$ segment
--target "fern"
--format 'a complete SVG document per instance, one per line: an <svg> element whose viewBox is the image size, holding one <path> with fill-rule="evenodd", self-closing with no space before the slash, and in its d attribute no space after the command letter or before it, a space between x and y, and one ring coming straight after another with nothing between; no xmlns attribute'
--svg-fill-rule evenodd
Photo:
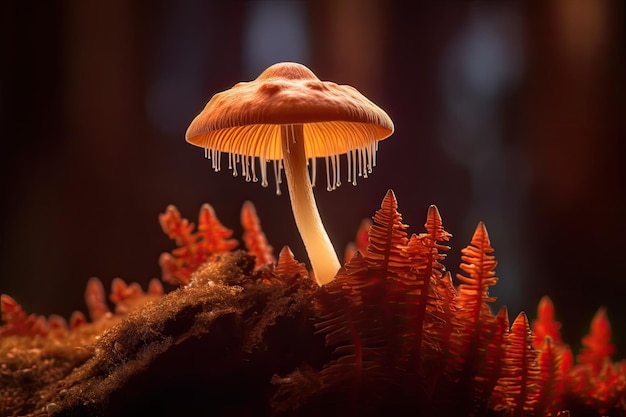
<svg viewBox="0 0 626 417"><path fill-rule="evenodd" d="M553 345L561 345L562 341L560 332L561 324L555 321L555 313L554 306L551 300L548 296L543 296L540 301L537 310L537 319L532 321L532 330L535 337L534 344L534 348L539 348L543 343L544 337L550 337Z"/></svg>
<svg viewBox="0 0 626 417"><path fill-rule="evenodd" d="M128 284L120 278L116 278L112 281L111 288L111 292L109 296L110 301L115 304L115 312L118 314L125 314L134 309L137 304L142 304L148 299L156 298L162 296L164 291L161 282L157 279L152 279L149 283L147 292L144 292L139 284L135 282Z"/></svg>
<svg viewBox="0 0 626 417"><path fill-rule="evenodd" d="M357 289L367 280L367 264L358 251L349 262L339 272L335 280L325 285L317 298L318 321L315 325L319 333L325 334L326 345L334 348L333 353L335 357L321 372L322 382L327 386L338 386L347 383L351 386L358 387L362 382L367 373L374 373L377 368L377 357L373 353L372 339L368 338L367 329L374 332L380 327L375 325L361 299ZM370 355L366 355L364 349L364 338L371 346L367 346Z"/></svg>
<svg viewBox="0 0 626 417"><path fill-rule="evenodd" d="M321 371L321 380L326 387L350 387L351 399L360 398L362 404L383 399L385 395L381 387L409 390L415 390L418 363L415 359L415 342L422 329L416 327L416 307L421 294L418 288L418 269L415 260L409 256L407 226L402 223L402 216L397 210L398 205L393 192L389 191L384 198L380 208L373 217L373 222L369 230L369 243L365 256L357 251L350 261L340 270L335 280L322 288L318 300L319 321L316 325L318 332L326 334L326 345L333 348L334 359ZM373 386L378 387L375 394L370 391ZM350 411L357 412L360 407L354 407Z"/></svg>
<svg viewBox="0 0 626 417"><path fill-rule="evenodd" d="M491 390L497 381L502 353L500 346L508 321L505 310L494 316L489 305L496 299L489 295L489 288L497 283L495 275L496 262L485 225L480 221L475 231L469 245L462 250L462 262L459 268L468 275L457 274L457 278L461 281L457 291L458 310L452 320L456 330L450 341L450 354L452 358L446 363L446 374L450 380L457 381L462 387L463 395L457 398L457 407L461 412L472 415L482 412L486 406Z"/></svg>
<svg viewBox="0 0 626 417"><path fill-rule="evenodd" d="M563 410L563 406L566 386L566 374L568 366L568 349L554 342L550 336L545 336L540 347L538 362L540 374L539 373L538 386L536 396L536 415L541 416L551 416Z"/></svg>
<svg viewBox="0 0 626 417"><path fill-rule="evenodd" d="M610 343L611 337L611 327L604 308L600 308L597 312L592 320L589 334L583 337L582 342L583 346L577 357L577 364L584 366L589 366L593 372L599 372L604 365L606 361L610 359L616 348Z"/></svg>
<svg viewBox="0 0 626 417"><path fill-rule="evenodd" d="M106 293L101 280L95 277L91 277L88 281L84 295L85 303L87 307L91 321L93 322L97 321L111 313L106 301Z"/></svg>
<svg viewBox="0 0 626 417"><path fill-rule="evenodd" d="M243 205L241 217L247 251L256 256L256 266L249 260L247 272L228 285L242 285L242 297L261 309L248 340L261 340L266 329L287 313L293 301L282 290L297 288L297 299L307 304L303 315L313 314L315 332L324 336L325 345L313 346L296 369L282 369L288 376L271 378L277 389L271 405L275 411L307 413L309 405L323 411L329 403L337 413L357 415L432 415L493 416L564 416L607 415L624 416L626 397L626 362L612 362L611 327L604 308L596 313L575 364L571 350L563 342L551 299L543 297L531 328L525 313L518 314L509 331L508 313L504 307L495 316L490 307L495 299L488 292L497 281L495 274L496 261L485 225L479 222L469 245L463 249L457 288L443 265L450 237L435 206L429 207L423 234L408 234L394 194L389 190L371 221L362 222L349 258L334 280L320 289L301 281L310 274L285 245L275 261L251 202ZM16 341L40 338L71 344L80 340L93 342L105 329L132 317L126 313L164 294L160 282L153 279L145 292L139 285L114 278L108 299L115 308L111 312L102 281L92 277L86 286L85 299L92 324L79 312L74 312L68 323L58 316L45 317L26 313L16 301L7 295L0 296L0 341L10 350ZM161 228L176 242L177 248L161 257L164 280L184 286L201 265L208 272L217 264L210 261L238 246L230 230L221 225L209 204L200 210L198 230L171 205L160 217ZM265 288L256 285L274 285L275 296L256 298ZM254 352L253 344L247 343L241 352ZM311 299L313 312L307 308Z"/></svg>
<svg viewBox="0 0 626 417"><path fill-rule="evenodd" d="M247 201L242 205L241 216L241 222L244 232L243 239L245 246L250 254L255 256L255 268L257 269L263 266L274 264L275 260L272 248L268 243L265 235L261 227L260 221L257 215L256 210L252 202Z"/></svg>
<svg viewBox="0 0 626 417"><path fill-rule="evenodd" d="M308 276L308 273L304 264L297 261L296 260L292 251L288 246L284 246L279 254L279 257L274 272L281 280L286 281L295 279L296 280Z"/></svg>
<svg viewBox="0 0 626 417"><path fill-rule="evenodd" d="M538 352L532 346L533 338L527 317L522 311L517 317L511 326L511 330L506 339L506 353L503 364L502 371L503 376L499 379L495 391L501 393L502 402L493 408L506 410L506 414L515 417L521 417L533 414L538 401L540 370L537 362Z"/></svg>
<svg viewBox="0 0 626 417"><path fill-rule="evenodd" d="M451 317L451 304L446 301L444 297L454 294L454 290L451 283L447 284L442 280L445 268L441 262L445 257L444 252L451 248L439 242L447 242L452 235L444 230L440 214L435 205L429 207L425 225L426 233L412 236L406 250L411 262L413 280L408 282L410 288L419 295L415 302L416 308L414 321L415 333L414 359L419 365L424 363L423 351L424 347L428 348L431 358L441 352L443 340L447 345L447 337L452 332L449 325Z"/></svg>
<svg viewBox="0 0 626 417"><path fill-rule="evenodd" d="M200 209L197 232L193 232L194 224L182 218L179 211L172 205L168 206L165 213L159 215L159 221L163 230L170 238L175 240L178 247L170 253L163 253L158 260L162 270L163 280L171 284L184 286L190 282L191 274L203 263L217 255L231 251L238 246L238 241L231 239L232 231L224 227L219 221L211 205L205 204Z"/></svg>
<svg viewBox="0 0 626 417"><path fill-rule="evenodd" d="M3 293L0 297L0 317L5 324L0 327L0 337L15 335L22 336L45 336L48 332L48 326L45 317L33 314L27 315L20 304L13 298Z"/></svg>
<svg viewBox="0 0 626 417"><path fill-rule="evenodd" d="M581 402L598 410L602 413L607 413L616 408L624 410L626 398L626 361L615 363L610 360L615 348L610 342L611 338L611 326L604 308L600 308L592 319L589 333L582 340L582 347L577 357L577 362L570 374L570 389Z"/></svg>

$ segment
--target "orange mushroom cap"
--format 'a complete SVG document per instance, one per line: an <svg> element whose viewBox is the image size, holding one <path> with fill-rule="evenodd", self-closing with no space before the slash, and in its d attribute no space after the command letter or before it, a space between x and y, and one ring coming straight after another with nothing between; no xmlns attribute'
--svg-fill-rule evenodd
<svg viewBox="0 0 626 417"><path fill-rule="evenodd" d="M307 158L335 156L354 150L370 149L373 144L392 135L394 128L393 123L387 114L353 87L320 80L304 65L287 62L273 65L268 68L253 81L239 83L228 90L215 94L202 111L192 122L186 132L186 139L189 143L208 149L270 160L282 160L281 135L281 124L304 124L305 152Z"/></svg>

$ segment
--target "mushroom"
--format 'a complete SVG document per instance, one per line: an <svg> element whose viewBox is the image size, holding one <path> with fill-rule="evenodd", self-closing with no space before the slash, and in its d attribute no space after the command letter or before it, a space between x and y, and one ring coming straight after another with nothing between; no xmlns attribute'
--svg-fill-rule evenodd
<svg viewBox="0 0 626 417"><path fill-rule="evenodd" d="M308 68L300 64L287 62L272 65L253 81L238 83L230 89L214 95L200 114L195 117L185 135L189 143L205 148L205 156L212 160L212 167L218 172L221 168L221 152L228 152L228 164L234 175L238 175L238 167L247 181L257 181L257 158L262 185L267 186L267 163L272 160L276 184L276 193L280 194L281 173L284 168L295 221L305 246L317 282L321 285L332 281L340 267L339 260L320 218L312 190L316 174L315 163L317 157L326 159L327 189L331 190L340 185L340 154L347 154L348 181L356 185L356 175L366 177L376 162L377 142L393 134L394 124L385 112L352 87L319 80ZM307 165L311 167L311 179Z"/></svg>

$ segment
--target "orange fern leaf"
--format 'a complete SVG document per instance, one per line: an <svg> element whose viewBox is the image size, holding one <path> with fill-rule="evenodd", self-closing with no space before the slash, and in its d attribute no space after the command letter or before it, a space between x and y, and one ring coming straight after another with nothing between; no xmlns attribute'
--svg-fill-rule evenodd
<svg viewBox="0 0 626 417"><path fill-rule="evenodd" d="M178 210L172 205L168 206L165 212L158 217L163 230L170 238L175 240L178 248L174 249L171 254L164 253L158 260L162 270L163 280L174 285L187 285L190 281L191 274L203 263L217 255L228 252L237 247L238 243L235 239L231 239L232 231L224 227L218 220L212 207L208 204L204 204L200 210L197 231L193 232L194 225L187 220L182 218Z"/></svg>
<svg viewBox="0 0 626 417"><path fill-rule="evenodd" d="M19 303L9 295L3 294L0 297L0 317L4 323L0 328L0 336L7 336L11 335L26 336L45 335L48 331L47 323L45 317L33 314L27 315Z"/></svg>
<svg viewBox="0 0 626 417"><path fill-rule="evenodd" d="M318 301L320 320L317 324L318 332L326 334L327 345L333 347L336 358L322 371L322 380L335 383L346 378L359 381L363 378L382 378L385 373L389 374L406 367L407 355L414 344L408 339L415 340L414 324L406 319L414 317L407 297L415 298L417 294L406 290L411 273L411 263L406 254L407 234L406 225L402 224L395 195L389 189L379 209L375 214L369 234L369 245L365 257L358 250L351 260L339 272L335 280L324 286Z"/></svg>
<svg viewBox="0 0 626 417"><path fill-rule="evenodd" d="M568 368L572 364L567 362L571 359L571 352L568 348L554 342L550 336L546 335L543 340L539 350L539 358L538 362L540 371L539 378L537 382L536 405L536 415L541 416L552 416L563 410L564 397L566 390L566 381Z"/></svg>
<svg viewBox="0 0 626 417"><path fill-rule="evenodd" d="M571 370L569 384L570 390L574 397L583 404L591 407L600 414L623 415L626 396L626 361L614 363L606 359L602 367L597 371L593 371L590 366L577 365Z"/></svg>
<svg viewBox="0 0 626 417"><path fill-rule="evenodd" d="M66 319L56 314L53 314L48 317L47 322L47 328L51 334L65 334L69 329L69 327Z"/></svg>
<svg viewBox="0 0 626 417"><path fill-rule="evenodd" d="M326 345L334 348L334 358L319 374L325 387L352 387L352 398L361 398L356 403L367 403L379 400L385 388L397 391L393 395L401 401L408 401L400 407L429 408L423 401L427 394L424 388L422 346L426 333L431 339L428 344L441 346L433 340L445 336L443 317L435 317L434 312L441 313L445 307L450 311L452 304L440 300L441 294L449 295L455 292L448 275L449 287L445 287L442 264L444 245L440 244L451 236L444 231L439 214L434 206L429 209L426 225L427 232L408 238L394 193L389 190L374 217L369 232L369 245L364 256L359 250L338 274L335 280L322 288L318 297L318 332L326 334ZM441 293L436 293L430 288L441 280ZM406 396L396 394L400 387ZM422 400L414 400L417 394ZM434 331L440 325L439 333ZM431 305L432 311L428 309L427 304Z"/></svg>
<svg viewBox="0 0 626 417"><path fill-rule="evenodd" d="M349 242L346 246L344 252L344 259L343 261L345 265L356 253L358 251L354 242Z"/></svg>
<svg viewBox="0 0 626 417"><path fill-rule="evenodd" d="M406 252L411 262L413 274L409 276L410 280L404 282L407 290L417 294L415 314L411 319L415 327L415 338L414 355L418 363L423 363L422 353L423 343L425 341L430 350L438 354L441 348L440 343L452 332L449 327L451 316L443 315L444 309L450 309L450 300L442 301L442 296L452 295L448 291L453 289L449 287L439 289L438 287L447 285L442 281L445 268L441 262L446 256L444 252L451 248L439 242L447 242L452 235L444 230L441 216L435 205L431 205L428 210L425 226L426 232L417 236L413 235L407 245Z"/></svg>
<svg viewBox="0 0 626 417"><path fill-rule="evenodd" d="M457 278L461 281L457 291L456 300L458 308L452 320L455 330L449 341L449 359L446 364L446 375L452 380L458 380L464 394L458 397L459 409L464 414L473 415L481 412L487 403L491 389L495 386L500 368L500 363L503 352L500 346L508 326L507 310L503 310L495 317L488 305L496 299L488 294L489 288L497 283L495 275L496 262L485 225L480 221L475 231L470 244L462 250L462 261L460 268L468 275L457 274Z"/></svg>
<svg viewBox="0 0 626 417"><path fill-rule="evenodd" d="M417 373L419 360L415 355L420 353L416 346L421 346L421 336L423 329L423 321L418 316L422 294L427 297L429 278L426 271L430 254L427 246L416 237L412 237L413 243L410 247L406 230L408 226L402 223L402 216L398 211L398 204L393 190L388 190L381 204L381 208L373 215L373 222L369 230L369 243L364 259L369 268L365 281L366 285L355 286L361 301L373 314L370 318L377 324L378 332L372 339L379 338L387 350L385 359L381 359L381 367L397 370L403 370L411 374Z"/></svg>
<svg viewBox="0 0 626 417"><path fill-rule="evenodd" d="M543 296L539 303L537 313L537 319L532 322L532 328L535 338L534 343L534 347L538 349L543 345L544 338L548 336L551 338L552 344L560 345L562 342L560 331L561 323L555 321L555 312L553 304L551 300L548 296Z"/></svg>
<svg viewBox="0 0 626 417"><path fill-rule="evenodd" d="M257 215L255 207L251 201L245 201L242 207L241 214L241 223L244 231L243 240L247 249L250 254L255 256L255 268L275 263L272 247L268 243L266 237L261 228L260 220Z"/></svg>
<svg viewBox="0 0 626 417"><path fill-rule="evenodd" d="M441 352L448 352L450 339L455 329L453 323L455 315L459 308L456 299L456 289L453 284L450 272L448 270L442 278L433 285L433 294L428 303L428 307L432 310L430 313L433 317L432 322L424 331L425 335L434 338L436 347L435 351L441 358Z"/></svg>
<svg viewBox="0 0 626 417"><path fill-rule="evenodd" d="M159 214L159 222L163 230L171 240L173 238L178 246L191 246L194 240L192 236L195 225L186 219L181 218L180 213L176 207L170 204L166 209L165 213Z"/></svg>
<svg viewBox="0 0 626 417"><path fill-rule="evenodd" d="M501 394L503 403L494 408L507 410L507 415L522 417L533 413L537 405L537 399L540 377L540 370L538 364L538 352L532 347L533 337L526 314L522 312L517 317L511 327L511 331L506 338L506 352L502 369L502 376L498 381L496 388Z"/></svg>
<svg viewBox="0 0 626 417"><path fill-rule="evenodd" d="M111 284L111 292L109 296L110 301L117 305L123 303L127 300L136 298L144 294L139 284L135 282L130 284L126 284L124 280L120 278L114 278Z"/></svg>
<svg viewBox="0 0 626 417"><path fill-rule="evenodd" d="M590 366L594 372L598 372L604 365L605 361L610 360L611 356L615 350L615 346L610 343L611 337L611 327L606 312L606 308L600 308L597 312L592 320L589 334L583 337L582 342L582 347L577 357L577 365L583 365Z"/></svg>
<svg viewBox="0 0 626 417"><path fill-rule="evenodd" d="M102 282L97 277L92 277L88 281L84 295L85 302L92 322L96 321L110 313L109 309L106 302L106 294Z"/></svg>
<svg viewBox="0 0 626 417"><path fill-rule="evenodd" d="M573 368L570 374L570 389L577 398L585 404L592 406L601 413L608 413L615 408L623 407L626 396L626 362L616 363L611 362L611 356L616 348L610 343L611 337L611 328L605 308L600 308L592 320L589 333L582 340L582 347L577 357L577 363Z"/></svg>
<svg viewBox="0 0 626 417"><path fill-rule="evenodd" d="M118 314L126 314L131 310L144 303L163 294L163 288L161 283L156 278L150 281L147 293L143 291L139 284L135 282L127 285L126 282L120 278L116 278L112 280L111 288L111 292L109 296L110 301L115 304L115 312Z"/></svg>
<svg viewBox="0 0 626 417"><path fill-rule="evenodd" d="M355 386L361 383L363 375L378 368L377 355L372 358L364 352L364 340L369 336L363 333L363 329L368 329L368 312L363 310L364 306L360 300L357 288L363 285L367 285L367 264L359 251L352 258L338 273L335 279L322 287L316 301L316 307L319 312L318 316L319 320L315 325L318 333L325 334L326 346L335 347L333 352L336 358L323 369L320 376L326 386L336 386L340 385ZM374 330L380 326L374 326L370 331Z"/></svg>
<svg viewBox="0 0 626 417"><path fill-rule="evenodd" d="M276 275L285 281L302 278L308 276L307 270L304 264L297 261L296 260L293 253L288 246L284 246L279 254L278 262L274 271Z"/></svg>
<svg viewBox="0 0 626 417"><path fill-rule="evenodd" d="M0 317L6 324L19 322L26 318L26 314L21 306L15 299L5 293L0 296L0 310L1 314Z"/></svg>
<svg viewBox="0 0 626 417"><path fill-rule="evenodd" d="M238 244L237 240L231 238L233 232L222 225L218 219L212 206L208 204L203 204L200 210L198 225L198 230L195 235L196 241L196 245L200 248L199 252L206 254L219 254L229 252L236 248Z"/></svg>
<svg viewBox="0 0 626 417"><path fill-rule="evenodd" d="M74 311L70 317L69 324L69 328L71 329L75 329L81 326L86 323L87 323L87 320L83 312L78 311Z"/></svg>
<svg viewBox="0 0 626 417"><path fill-rule="evenodd" d="M485 226L481 221L477 227L469 245L462 250L462 259L461 268L468 276L457 274L457 278L461 281L457 291L457 298L459 309L455 317L455 322L458 327L457 335L451 342L452 353L456 358L452 363L452 372L468 368L481 367L481 361L488 359L481 356L481 345L489 342L493 330L494 316L487 303L493 302L496 298L488 296L488 288L498 283L495 275L496 259L490 254L494 251L490 244L489 237ZM472 373L478 369L468 369Z"/></svg>
<svg viewBox="0 0 626 417"><path fill-rule="evenodd" d="M441 378L444 374L446 363L449 359L448 354L450 350L450 341L456 329L454 325L454 317L458 309L456 301L456 290L453 284L450 272L446 272L439 282L433 285L433 294L428 303L431 310L430 314L432 317L429 322L425 323L423 330L424 345L429 348L420 354L420 364L425 376L429 382L429 390L432 394L436 390Z"/></svg>
<svg viewBox="0 0 626 417"><path fill-rule="evenodd" d="M164 293L164 289L162 284L160 280L154 278L149 281L147 294L153 296L158 297L163 295Z"/></svg>
<svg viewBox="0 0 626 417"><path fill-rule="evenodd" d="M359 226L356 234L355 241L348 244L344 253L344 263L347 263L354 255L357 250L363 255L367 254L367 249L369 237L369 228L371 227L372 223L370 219L364 219Z"/></svg>
<svg viewBox="0 0 626 417"><path fill-rule="evenodd" d="M367 248L367 253L363 255L370 266L374 269L390 270L391 271L398 267L402 269L408 267L408 261L403 252L408 242L407 231L408 226L402 223L402 215L397 211L398 205L395 195L390 189L385 196L380 208L373 217L374 222L369 230L369 242Z"/></svg>
<svg viewBox="0 0 626 417"><path fill-rule="evenodd" d="M457 278L462 282L459 286L459 301L465 309L469 311L477 325L488 303L495 301L495 297L490 297L488 294L489 287L494 286L498 280L495 276L495 268L497 264L495 257L491 253L495 250L491 247L487 230L483 222L480 221L471 240L471 244L462 250L462 258L461 268L468 276L461 274L457 274Z"/></svg>

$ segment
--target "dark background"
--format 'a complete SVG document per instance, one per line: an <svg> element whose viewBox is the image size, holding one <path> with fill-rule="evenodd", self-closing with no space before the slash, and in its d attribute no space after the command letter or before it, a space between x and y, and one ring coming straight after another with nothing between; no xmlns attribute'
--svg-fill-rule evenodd
<svg viewBox="0 0 626 417"><path fill-rule="evenodd" d="M159 276L158 255L174 247L161 231L156 217L170 203L194 222L202 202L212 203L220 220L240 238L239 210L245 199L253 200L269 240L276 251L288 244L301 262L307 260L292 217L288 197L234 177L227 171L213 172L201 149L184 143L185 128L213 94L254 77L271 64L286 59L304 63L322 79L353 85L388 112L397 127L394 136L380 144L378 164L371 177L327 193L319 176L316 196L321 214L339 253L352 238L362 218L373 215L388 188L394 189L410 232L421 233L428 205L436 203L453 238L446 266L456 274L460 249L468 244L478 220L485 221L500 263L497 272L501 280L491 293L509 307L511 319L524 309L532 318L539 298L546 293L553 299L566 341L577 347L598 307L607 306L621 358L626 350L626 277L622 263L626 246L626 192L620 163L624 156L624 8L622 2L577 0L538 2L438 2L422 3L347 0L246 2L224 1L71 1L49 2L3 1L0 6L0 108L2 131L2 193L0 257L0 291L16 298L29 312L69 314L84 307L82 295L88 277L97 276L108 286L115 276L142 283Z"/></svg>

